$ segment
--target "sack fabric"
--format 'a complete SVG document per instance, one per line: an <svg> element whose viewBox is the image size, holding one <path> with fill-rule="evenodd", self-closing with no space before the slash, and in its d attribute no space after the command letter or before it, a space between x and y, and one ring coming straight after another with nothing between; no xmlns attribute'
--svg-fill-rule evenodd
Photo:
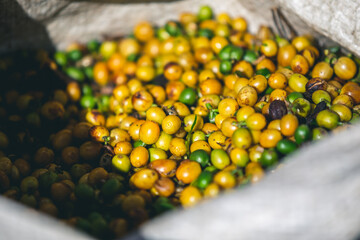
<svg viewBox="0 0 360 240"><path fill-rule="evenodd" d="M355 125L349 129L333 135L322 141L306 146L288 158L276 172L268 174L259 184L230 191L215 199L209 200L193 208L185 210L180 209L167 213L144 224L134 233L124 239L270 239L360 239L360 125ZM309 33L320 39L320 43L336 43L356 55L360 56L360 0L327 1L317 0L203 0L168 1L84 0L1 0L0 5L0 53L22 49L44 48L50 50L54 48L64 49L68 44L74 41L85 42L93 38L102 39L129 33L138 21L147 20L160 25L169 20L178 18L179 13L186 11L196 12L201 5L210 5L216 13L227 12L232 16L244 16L248 21L250 31L255 32L259 25L272 25L271 9L278 6L298 33ZM67 227L58 221L0 196L0 221L1 239L90 239L90 237Z"/></svg>

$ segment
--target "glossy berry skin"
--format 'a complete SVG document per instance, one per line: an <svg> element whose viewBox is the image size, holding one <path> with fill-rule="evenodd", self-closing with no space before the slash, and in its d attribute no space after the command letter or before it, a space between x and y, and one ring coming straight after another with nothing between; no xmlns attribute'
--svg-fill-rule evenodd
<svg viewBox="0 0 360 240"><path fill-rule="evenodd" d="M171 134L175 134L180 128L181 126L181 122L180 118L174 115L168 115L170 116L166 116L162 122L162 128L164 132L171 135Z"/></svg>
<svg viewBox="0 0 360 240"><path fill-rule="evenodd" d="M144 142L146 144L155 144L158 139L160 135L160 128L158 124L154 122L150 121L146 121L145 123L141 125L139 134L140 140Z"/></svg>
<svg viewBox="0 0 360 240"><path fill-rule="evenodd" d="M188 186L181 192L180 199L181 204L185 207L191 207L193 206L200 201L202 197L201 193L197 188L192 186Z"/></svg>
<svg viewBox="0 0 360 240"><path fill-rule="evenodd" d="M312 137L311 131L309 127L306 125L299 125L294 134L295 139L297 144L299 144L299 145L305 142L310 140Z"/></svg>
<svg viewBox="0 0 360 240"><path fill-rule="evenodd" d="M190 106L194 104L196 101L197 97L197 93L195 89L191 88L185 88L180 95L179 101L185 104Z"/></svg>
<svg viewBox="0 0 360 240"><path fill-rule="evenodd" d="M239 128L239 129L235 131L232 137L232 143L237 147L246 149L250 147L252 143L252 137L249 130L244 128Z"/></svg>
<svg viewBox="0 0 360 240"><path fill-rule="evenodd" d="M199 149L200 150L193 151L190 155L190 160L198 162L201 166L201 167L205 167L209 164L210 160L210 157L206 151Z"/></svg>
<svg viewBox="0 0 360 240"><path fill-rule="evenodd" d="M260 134L260 138L259 141L261 146L265 148L272 148L276 146L278 142L282 139L282 136L280 131L275 129L266 129Z"/></svg>
<svg viewBox="0 0 360 240"><path fill-rule="evenodd" d="M357 68L355 62L351 59L347 57L340 57L337 61L334 66L334 71L336 75L340 78L345 80L349 80L354 77L357 71Z"/></svg>
<svg viewBox="0 0 360 240"><path fill-rule="evenodd" d="M192 182L197 179L201 172L201 167L199 163L194 161L185 160L183 161L182 161L180 165L177 169L176 172L176 176L178 180L186 184L188 184Z"/></svg>
<svg viewBox="0 0 360 240"><path fill-rule="evenodd" d="M144 147L143 146L139 146L135 148L134 148L132 152L131 153L130 157L131 165L135 167L141 167L147 164L149 160L149 154L148 150Z"/></svg>
<svg viewBox="0 0 360 240"><path fill-rule="evenodd" d="M259 160L262 166L266 167L270 167L277 163L278 161L278 155L275 149L271 148L272 149L266 149L262 154L261 158Z"/></svg>
<svg viewBox="0 0 360 240"><path fill-rule="evenodd" d="M281 153L282 154L286 155L291 153L295 151L298 147L298 145L294 142L290 140L286 139L283 139L279 141L276 146L277 151Z"/></svg>
<svg viewBox="0 0 360 240"><path fill-rule="evenodd" d="M132 175L130 179L130 183L134 185L137 188L146 190L147 189L151 189L154 185L155 183L158 179L158 175L155 170L149 169L144 168Z"/></svg>
<svg viewBox="0 0 360 240"><path fill-rule="evenodd" d="M288 115L283 116L280 123L281 131L281 133L285 136L293 136L298 126L298 121L297 117L291 114L286 114Z"/></svg>
<svg viewBox="0 0 360 240"><path fill-rule="evenodd" d="M220 149L216 149L211 152L211 162L215 167L219 169L223 169L224 168L230 164L230 159L226 152L224 150Z"/></svg>
<svg viewBox="0 0 360 240"><path fill-rule="evenodd" d="M131 166L129 157L126 157L128 156L121 154L117 154L119 155L115 155L112 160L113 167L117 170L121 172L127 173L130 170Z"/></svg>
<svg viewBox="0 0 360 240"><path fill-rule="evenodd" d="M254 130L262 130L266 125L266 120L265 116L259 113L255 113L251 115L246 119L246 125L247 125L249 129Z"/></svg>
<svg viewBox="0 0 360 240"><path fill-rule="evenodd" d="M332 111L328 110L324 110L320 112L319 112L316 118L316 121L319 127L323 127L327 129L333 129L336 127L337 127L339 120L339 115L336 113Z"/></svg>

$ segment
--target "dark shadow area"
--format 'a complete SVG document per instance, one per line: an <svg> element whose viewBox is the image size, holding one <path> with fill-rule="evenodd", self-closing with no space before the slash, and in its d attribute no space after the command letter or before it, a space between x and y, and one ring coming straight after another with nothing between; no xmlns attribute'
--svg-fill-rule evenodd
<svg viewBox="0 0 360 240"><path fill-rule="evenodd" d="M43 49L53 51L54 47L44 26L40 23L30 18L22 8L17 1L13 0L0 0L0 53L8 52L12 52L19 49Z"/></svg>
<svg viewBox="0 0 360 240"><path fill-rule="evenodd" d="M34 67L40 65L34 60L38 49L43 49L52 52L54 51L54 47L44 26L40 23L30 18L16 0L0 0L0 57L12 62L7 70L0 70L0 83L1 91L5 92L14 88L20 92L29 90L42 91L46 91L62 84L61 82L57 81L52 71L45 67L41 70Z"/></svg>
<svg viewBox="0 0 360 240"><path fill-rule="evenodd" d="M140 232L138 231L133 231L135 232L131 232L130 234L124 236L123 238L117 240L146 240L146 237L142 236Z"/></svg>
<svg viewBox="0 0 360 240"><path fill-rule="evenodd" d="M358 235L353 239L356 240L360 240L360 233L358 233Z"/></svg>

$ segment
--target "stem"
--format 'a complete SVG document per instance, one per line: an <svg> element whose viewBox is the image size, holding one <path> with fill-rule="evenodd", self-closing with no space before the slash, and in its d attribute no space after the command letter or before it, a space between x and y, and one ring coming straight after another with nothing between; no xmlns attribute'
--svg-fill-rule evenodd
<svg viewBox="0 0 360 240"><path fill-rule="evenodd" d="M187 155L189 158L190 154L190 144L193 130L196 124L197 120L197 115L195 115L194 121L192 125L189 133L187 134L185 143L187 150Z"/></svg>
<svg viewBox="0 0 360 240"><path fill-rule="evenodd" d="M103 138L104 142L104 145L108 145L110 140L110 136L104 136Z"/></svg>

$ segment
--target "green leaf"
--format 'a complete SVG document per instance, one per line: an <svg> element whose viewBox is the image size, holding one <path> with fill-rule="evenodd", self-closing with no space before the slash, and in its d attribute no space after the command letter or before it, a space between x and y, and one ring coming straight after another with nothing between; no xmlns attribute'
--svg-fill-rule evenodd
<svg viewBox="0 0 360 240"><path fill-rule="evenodd" d="M103 137L104 141L104 144L107 145L110 141L110 136L105 136Z"/></svg>
<svg viewBox="0 0 360 240"><path fill-rule="evenodd" d="M195 118L190 130L190 132L192 132L194 128L197 121L197 115L195 115Z"/></svg>
<svg viewBox="0 0 360 240"><path fill-rule="evenodd" d="M191 131L187 134L185 143L187 150L187 156L190 156L190 144L192 136L192 133L195 126L197 122L197 115L195 115L195 118L190 130Z"/></svg>
<svg viewBox="0 0 360 240"><path fill-rule="evenodd" d="M208 110L212 110L212 107L210 103L206 103L205 105Z"/></svg>
<svg viewBox="0 0 360 240"><path fill-rule="evenodd" d="M218 114L218 109L214 109L210 110L209 118L209 122L211 123L215 123L215 118L219 113Z"/></svg>

